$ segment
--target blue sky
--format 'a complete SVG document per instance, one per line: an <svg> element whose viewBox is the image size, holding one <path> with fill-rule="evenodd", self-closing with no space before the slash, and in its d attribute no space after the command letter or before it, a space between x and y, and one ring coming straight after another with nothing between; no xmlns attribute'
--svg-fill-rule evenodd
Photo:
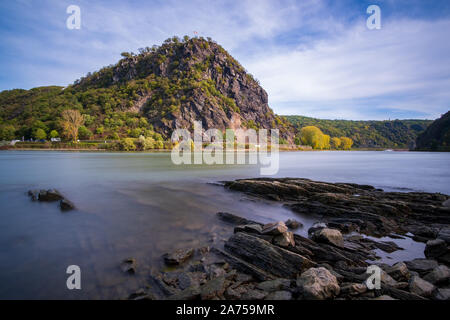
<svg viewBox="0 0 450 320"><path fill-rule="evenodd" d="M331 119L373 119L436 118L450 109L450 0L386 0L382 1L330 0L237 0L233 1L167 0L151 1L17 0L0 2L0 90L48 85L67 85L89 72L118 61L123 50L137 52L138 48L162 43L167 37L199 34L216 40L257 77L268 93L270 106L279 114L296 114ZM371 3L381 7L382 23L380 30L370 30L366 28L367 8ZM66 29L66 8L73 4L81 7L81 30Z"/></svg>

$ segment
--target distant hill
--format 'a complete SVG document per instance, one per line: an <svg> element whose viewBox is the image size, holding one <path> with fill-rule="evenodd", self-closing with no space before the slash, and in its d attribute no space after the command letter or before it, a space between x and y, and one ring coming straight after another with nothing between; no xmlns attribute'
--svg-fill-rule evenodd
<svg viewBox="0 0 450 320"><path fill-rule="evenodd" d="M450 151L450 110L446 114L442 115L442 117L436 120L422 133L418 136L417 141L417 150L430 151Z"/></svg>
<svg viewBox="0 0 450 320"><path fill-rule="evenodd" d="M408 148L413 149L417 138L432 122L432 120L404 120L382 121L362 121L340 120L324 120L301 116L285 116L288 120L295 128L297 133L302 127L309 126L315 126L319 128L326 134L336 137L346 136L351 138L354 142L354 147L359 148Z"/></svg>
<svg viewBox="0 0 450 320"><path fill-rule="evenodd" d="M160 134L169 139L174 128L192 129L194 119L202 121L204 129L215 128L224 130L228 128L280 128L281 137L288 142L293 142L293 128L287 120L278 116L269 108L267 93L251 75L226 51L218 44L210 39L173 37L167 40L160 46L149 47L140 49L138 54L124 52L121 59L118 63L89 74L66 88L58 87L41 87L28 90L19 89L0 92L0 140L13 136L31 138L39 128L48 133L54 130L60 132L61 112L66 109L77 109L86 117L85 126L92 134L93 138L119 137Z"/></svg>

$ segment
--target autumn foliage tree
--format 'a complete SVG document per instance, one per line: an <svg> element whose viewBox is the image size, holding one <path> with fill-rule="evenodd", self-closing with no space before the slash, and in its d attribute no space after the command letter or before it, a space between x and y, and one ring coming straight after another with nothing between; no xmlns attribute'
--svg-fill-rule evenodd
<svg viewBox="0 0 450 320"><path fill-rule="evenodd" d="M342 144L341 147L344 150L350 150L353 144L353 140L347 137L341 137L340 139Z"/></svg>
<svg viewBox="0 0 450 320"><path fill-rule="evenodd" d="M328 149L330 146L330 136L323 134L323 132L318 128L314 126L309 126L302 128L300 133L300 137L302 144L311 146L314 149Z"/></svg>
<svg viewBox="0 0 450 320"><path fill-rule="evenodd" d="M78 133L79 127L83 125L84 121L84 117L82 116L78 110L64 110L62 113L62 118L61 127L63 128L65 136L73 141L77 141L78 137Z"/></svg>
<svg viewBox="0 0 450 320"><path fill-rule="evenodd" d="M341 143L341 139L337 137L333 137L332 139L331 137L331 143L330 141L331 148L335 149L339 149L339 146L340 148L342 141Z"/></svg>

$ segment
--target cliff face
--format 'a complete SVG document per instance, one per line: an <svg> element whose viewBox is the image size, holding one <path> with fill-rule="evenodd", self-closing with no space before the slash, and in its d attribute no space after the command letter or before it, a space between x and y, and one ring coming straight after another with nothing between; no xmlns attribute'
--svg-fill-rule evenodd
<svg viewBox="0 0 450 320"><path fill-rule="evenodd" d="M195 38L183 41L169 40L159 47L141 49L139 55L123 54L124 58L118 64L101 70L77 82L74 86L74 91L87 90L91 88L106 88L131 84L141 84L131 104L127 106L127 110L145 115L156 130L168 137L176 127L191 129L195 120L201 121L204 129L215 128L223 130L230 128L255 128L279 128L281 137L289 142L293 142L293 131L291 125L283 118L279 117L269 108L267 93L249 73L219 45L213 41Z"/></svg>
<svg viewBox="0 0 450 320"><path fill-rule="evenodd" d="M433 122L422 134L418 136L416 144L417 144L417 150L430 151L450 151L450 111L449 111L441 117Z"/></svg>

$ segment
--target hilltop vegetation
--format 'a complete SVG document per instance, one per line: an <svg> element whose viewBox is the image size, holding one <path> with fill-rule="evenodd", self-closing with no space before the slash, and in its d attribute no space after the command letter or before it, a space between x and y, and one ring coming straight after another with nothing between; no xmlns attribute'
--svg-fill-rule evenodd
<svg viewBox="0 0 450 320"><path fill-rule="evenodd" d="M442 117L436 120L418 137L417 142L417 149L427 151L450 151L450 110L446 114L442 115Z"/></svg>
<svg viewBox="0 0 450 320"><path fill-rule="evenodd" d="M84 124L79 133L81 139L114 139L148 137L156 140L169 138L174 128L191 128L194 120L201 120L205 129L216 128L224 130L228 128L279 128L284 141L293 142L292 127L285 119L274 114L268 105L267 93L260 87L258 82L230 55L219 45L210 39L184 37L183 41L174 37L166 40L161 46L148 47L140 49L138 54L130 53L122 53L122 58L117 64L105 67L78 80L66 88L54 86L34 88L30 90L17 89L0 92L0 140L8 140L21 137L38 139L57 134L61 135L65 131L62 125L62 111L67 110L77 110L83 116ZM62 136L68 140L72 137Z"/></svg>
<svg viewBox="0 0 450 320"><path fill-rule="evenodd" d="M349 137L354 143L354 147L359 148L414 148L416 139L419 134L423 132L432 121L430 120L404 120L382 121L361 121L339 120L325 120L312 118L301 116L285 116L288 120L295 128L297 136L302 128L308 126L314 126L320 129L323 133L332 137Z"/></svg>

